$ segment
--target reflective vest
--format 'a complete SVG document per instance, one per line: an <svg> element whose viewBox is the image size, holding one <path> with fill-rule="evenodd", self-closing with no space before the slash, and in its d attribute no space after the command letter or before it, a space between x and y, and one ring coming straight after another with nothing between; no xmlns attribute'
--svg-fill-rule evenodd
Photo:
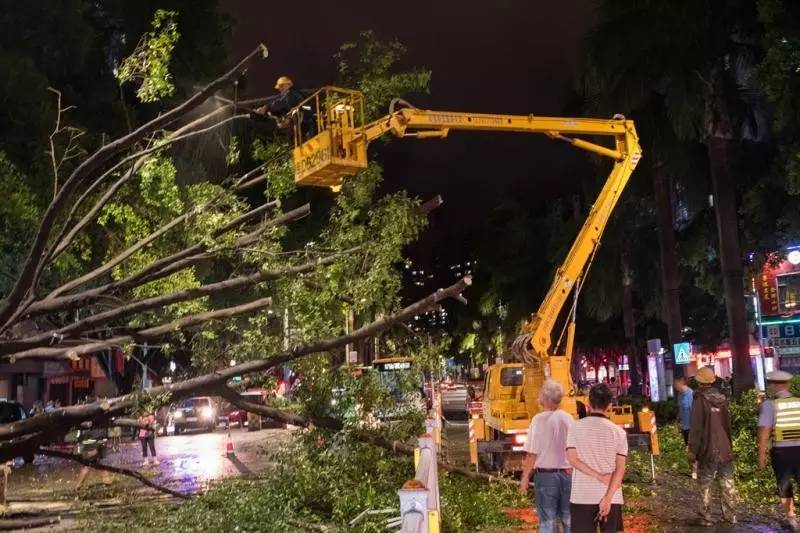
<svg viewBox="0 0 800 533"><path fill-rule="evenodd" d="M800 440L800 398L794 397L788 397L786 398L777 398L773 400L775 410L776 420L773 437L776 442L791 440Z"/></svg>

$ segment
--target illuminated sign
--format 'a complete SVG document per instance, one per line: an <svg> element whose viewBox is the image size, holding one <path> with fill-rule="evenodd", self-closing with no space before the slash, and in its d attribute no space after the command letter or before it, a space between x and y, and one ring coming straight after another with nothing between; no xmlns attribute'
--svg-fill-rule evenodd
<svg viewBox="0 0 800 533"><path fill-rule="evenodd" d="M682 343L677 343L673 345L673 348L675 360L675 364L680 365L690 364L692 353L692 349L691 344L687 342Z"/></svg>
<svg viewBox="0 0 800 533"><path fill-rule="evenodd" d="M651 401L655 402L659 401L659 388L658 371L656 355L650 354L647 359L648 361L648 371L650 390L650 397Z"/></svg>

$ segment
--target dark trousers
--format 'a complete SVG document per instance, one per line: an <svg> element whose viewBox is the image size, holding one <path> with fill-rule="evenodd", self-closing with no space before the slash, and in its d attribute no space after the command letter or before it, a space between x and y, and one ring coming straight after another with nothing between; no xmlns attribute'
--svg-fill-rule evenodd
<svg viewBox="0 0 800 533"><path fill-rule="evenodd" d="M570 503L571 527L572 533L594 533L598 532L605 533L615 533L623 531L622 509L622 505L618 504L612 504L609 514L603 519L599 520L597 516L599 512L599 505L578 504Z"/></svg>
<svg viewBox="0 0 800 533"><path fill-rule="evenodd" d="M155 445L154 443L155 439L155 435L151 435L147 437L140 437L139 439L141 443L142 450L142 454L143 458L147 458L147 450L149 446L151 456L156 457Z"/></svg>
<svg viewBox="0 0 800 533"><path fill-rule="evenodd" d="M733 460L722 463L711 461L698 461L698 475L701 492L703 508L700 516L707 521L711 521L711 486L716 478L720 486L721 498L721 506L723 518L729 520L735 517L736 499L736 493L734 479L734 475Z"/></svg>

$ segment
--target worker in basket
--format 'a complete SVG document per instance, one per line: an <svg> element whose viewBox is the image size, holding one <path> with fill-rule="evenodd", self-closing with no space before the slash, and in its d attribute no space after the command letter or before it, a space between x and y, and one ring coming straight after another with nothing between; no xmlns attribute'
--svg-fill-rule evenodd
<svg viewBox="0 0 800 533"><path fill-rule="evenodd" d="M254 111L260 115L275 118L280 128L291 128L295 120L300 123L302 136L306 139L315 136L315 128L313 110L308 106L297 107L305 99L305 95L298 89L294 87L292 80L286 76L280 76L276 82L275 88L280 93L269 98L264 105Z"/></svg>

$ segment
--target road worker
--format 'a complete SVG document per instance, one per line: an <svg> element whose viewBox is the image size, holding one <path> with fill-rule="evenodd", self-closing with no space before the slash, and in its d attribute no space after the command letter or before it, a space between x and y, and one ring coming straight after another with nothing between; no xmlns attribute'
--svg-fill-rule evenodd
<svg viewBox="0 0 800 533"><path fill-rule="evenodd" d="M690 464L698 463L698 474L703 506L700 518L700 526L711 527L715 525L711 513L711 486L716 478L721 490L722 520L735 525L736 494L734 478L733 449L731 437L731 427L728 398L714 386L717 378L712 369L708 367L700 368L695 377L699 387L694 399L691 414L688 441L688 459Z"/></svg>
<svg viewBox="0 0 800 533"><path fill-rule="evenodd" d="M778 493L788 526L794 531L800 531L800 523L795 513L793 497L792 478L800 484L800 398L793 396L789 390L789 385L792 375L784 371L777 370L767 373L768 391L774 398L762 402L758 423L758 466L763 469L766 465L768 442L772 440L771 453L772 466L776 478Z"/></svg>
<svg viewBox="0 0 800 533"><path fill-rule="evenodd" d="M264 105L256 109L256 113L266 116L268 115L276 118L280 127L287 128L291 126L293 121L298 120L301 125L301 131L304 139L315 135L313 113L310 109L296 108L306 98L302 92L294 87L293 81L288 76L281 76L276 80L275 89L280 93L269 98Z"/></svg>

